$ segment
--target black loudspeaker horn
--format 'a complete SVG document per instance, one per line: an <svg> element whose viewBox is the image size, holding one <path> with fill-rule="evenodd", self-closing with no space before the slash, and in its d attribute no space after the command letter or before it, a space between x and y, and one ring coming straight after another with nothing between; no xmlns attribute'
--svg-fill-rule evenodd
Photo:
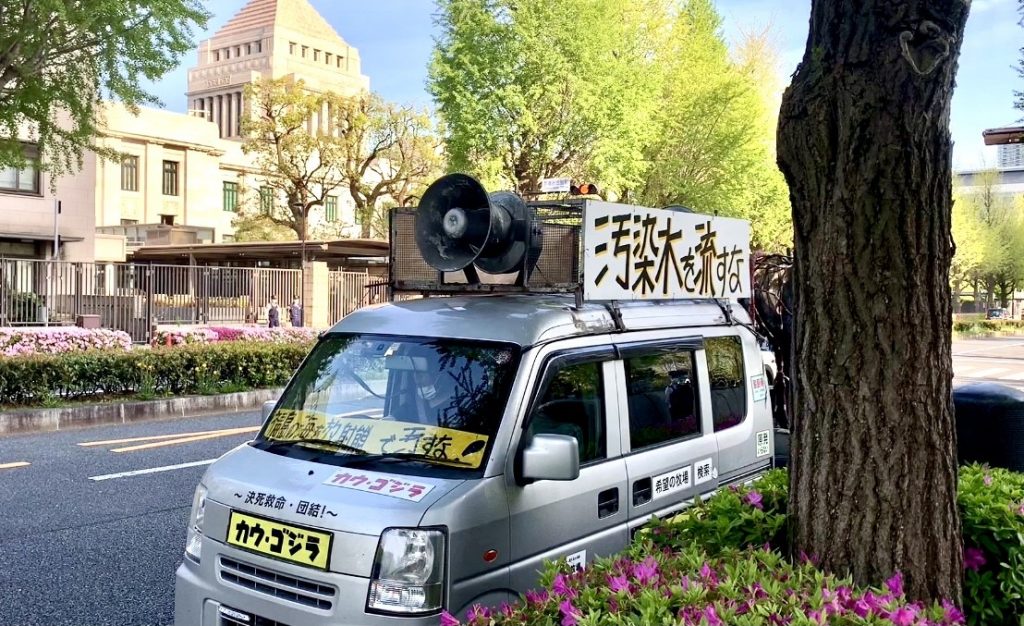
<svg viewBox="0 0 1024 626"><path fill-rule="evenodd" d="M466 174L450 174L435 181L423 194L416 216L416 235L417 245L424 260L433 268L446 272L465 270L468 278L472 272L471 264L490 274L505 274L525 269L528 276L541 252L541 231L534 223L532 211L518 195L510 192L496 192L488 194L480 182Z"/></svg>

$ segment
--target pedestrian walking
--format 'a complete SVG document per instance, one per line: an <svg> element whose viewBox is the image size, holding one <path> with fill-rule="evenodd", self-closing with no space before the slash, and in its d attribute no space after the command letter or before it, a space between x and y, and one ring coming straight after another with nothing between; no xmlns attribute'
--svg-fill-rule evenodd
<svg viewBox="0 0 1024 626"><path fill-rule="evenodd" d="M293 327L302 327L302 310L299 298L294 298L289 310L290 322Z"/></svg>

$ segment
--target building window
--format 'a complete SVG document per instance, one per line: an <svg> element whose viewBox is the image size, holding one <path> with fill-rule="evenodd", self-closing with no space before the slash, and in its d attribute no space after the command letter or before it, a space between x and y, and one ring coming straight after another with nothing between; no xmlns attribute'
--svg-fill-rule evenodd
<svg viewBox="0 0 1024 626"><path fill-rule="evenodd" d="M163 176L162 189L163 195L170 196L178 196L178 162L165 160L163 163Z"/></svg>
<svg viewBox="0 0 1024 626"><path fill-rule="evenodd" d="M335 222L338 218L338 196L334 196L328 195L325 200L325 217L327 222Z"/></svg>
<svg viewBox="0 0 1024 626"><path fill-rule="evenodd" d="M262 50L262 42L260 41L255 42L256 48L256 52L261 54Z"/></svg>
<svg viewBox="0 0 1024 626"><path fill-rule="evenodd" d="M247 43L245 47L246 51L246 55L248 55L252 54L252 45L250 42L248 45Z"/></svg>
<svg viewBox="0 0 1024 626"><path fill-rule="evenodd" d="M220 51L216 49L213 53L213 57L215 62L219 62L220 60Z"/></svg>
<svg viewBox="0 0 1024 626"><path fill-rule="evenodd" d="M296 45L298 45L294 42L290 42L289 45L289 54L290 54L294 55L295 53Z"/></svg>
<svg viewBox="0 0 1024 626"><path fill-rule="evenodd" d="M241 55L241 46L237 46L235 49L235 55L236 57L240 57Z"/></svg>
<svg viewBox="0 0 1024 626"><path fill-rule="evenodd" d="M741 424L745 420L747 393L744 374L743 347L738 336L724 336L704 339L709 372L713 421L715 432Z"/></svg>
<svg viewBox="0 0 1024 626"><path fill-rule="evenodd" d="M336 60L337 62L337 67L340 68L342 67L342 57L340 56L338 56Z"/></svg>
<svg viewBox="0 0 1024 626"><path fill-rule="evenodd" d="M701 432L696 392L697 388L694 383L693 354L690 350L681 350L636 356L625 360L631 449L635 450L663 444L697 435Z"/></svg>
<svg viewBox="0 0 1024 626"><path fill-rule="evenodd" d="M223 211L234 212L237 212L238 194L238 183L234 182L224 181L223 186Z"/></svg>
<svg viewBox="0 0 1024 626"><path fill-rule="evenodd" d="M30 162L23 168L19 169L12 167L0 168L0 190L10 191L22 193L31 193L38 194L40 189L40 180L38 167L35 161L35 153L28 155Z"/></svg>
<svg viewBox="0 0 1024 626"><path fill-rule="evenodd" d="M330 65L332 60L332 56L334 56L330 53L325 53L325 64Z"/></svg>
<svg viewBox="0 0 1024 626"><path fill-rule="evenodd" d="M301 54L302 58L306 58L308 50L308 46L302 46Z"/></svg>
<svg viewBox="0 0 1024 626"><path fill-rule="evenodd" d="M128 156L121 162L121 189L125 191L138 191L138 170L139 160L138 156Z"/></svg>
<svg viewBox="0 0 1024 626"><path fill-rule="evenodd" d="M138 220L132 219L126 219L122 218L120 221L120 225L123 226L133 226L138 224Z"/></svg>
<svg viewBox="0 0 1024 626"><path fill-rule="evenodd" d="M175 219L175 215L171 214L160 214L160 224L166 226L173 226Z"/></svg>
<svg viewBox="0 0 1024 626"><path fill-rule="evenodd" d="M314 49L313 54L313 60L315 61L319 61L320 54L320 50L316 49Z"/></svg>
<svg viewBox="0 0 1024 626"><path fill-rule="evenodd" d="M274 193L272 188L267 186L261 186L259 192L260 209L262 213L267 214L272 213L274 206Z"/></svg>
<svg viewBox="0 0 1024 626"><path fill-rule="evenodd" d="M229 48L225 48L224 51L225 59L230 59L231 57L231 49Z"/></svg>

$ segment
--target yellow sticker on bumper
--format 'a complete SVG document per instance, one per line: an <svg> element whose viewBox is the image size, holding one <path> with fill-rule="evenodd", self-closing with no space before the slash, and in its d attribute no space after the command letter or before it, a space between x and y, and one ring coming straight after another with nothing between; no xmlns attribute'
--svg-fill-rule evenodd
<svg viewBox="0 0 1024 626"><path fill-rule="evenodd" d="M281 559L302 565L328 570L333 534L303 527L279 522L238 512L232 511L229 518L227 540L229 544L275 558Z"/></svg>

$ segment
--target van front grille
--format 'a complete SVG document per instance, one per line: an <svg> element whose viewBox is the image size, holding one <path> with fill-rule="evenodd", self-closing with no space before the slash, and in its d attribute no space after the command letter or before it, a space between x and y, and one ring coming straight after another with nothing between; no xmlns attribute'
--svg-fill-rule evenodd
<svg viewBox="0 0 1024 626"><path fill-rule="evenodd" d="M224 582L302 605L324 610L331 610L337 591L335 587L278 573L241 562L221 555L220 560L220 577Z"/></svg>

